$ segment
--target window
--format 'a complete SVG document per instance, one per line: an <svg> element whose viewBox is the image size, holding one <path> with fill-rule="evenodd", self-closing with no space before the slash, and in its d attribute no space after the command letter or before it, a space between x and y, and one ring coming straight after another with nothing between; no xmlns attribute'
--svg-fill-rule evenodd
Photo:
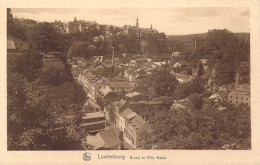
<svg viewBox="0 0 260 165"><path fill-rule="evenodd" d="M238 99L238 97L235 98Z"/></svg>
<svg viewBox="0 0 260 165"><path fill-rule="evenodd" d="M241 100L243 100L243 97L241 97Z"/></svg>

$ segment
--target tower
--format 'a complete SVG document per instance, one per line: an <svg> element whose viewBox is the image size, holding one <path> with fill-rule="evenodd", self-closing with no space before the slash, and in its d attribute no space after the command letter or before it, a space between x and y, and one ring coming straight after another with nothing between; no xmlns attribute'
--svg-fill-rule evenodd
<svg viewBox="0 0 260 165"><path fill-rule="evenodd" d="M76 16L75 15L74 22L77 22Z"/></svg>
<svg viewBox="0 0 260 165"><path fill-rule="evenodd" d="M154 29L152 27L152 23L151 25L151 29Z"/></svg>
<svg viewBox="0 0 260 165"><path fill-rule="evenodd" d="M136 28L139 28L139 21L137 16L136 23Z"/></svg>

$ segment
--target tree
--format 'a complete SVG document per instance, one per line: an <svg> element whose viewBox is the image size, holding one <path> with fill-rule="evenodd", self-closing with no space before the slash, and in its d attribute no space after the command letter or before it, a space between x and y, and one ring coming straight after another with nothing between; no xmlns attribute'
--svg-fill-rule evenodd
<svg viewBox="0 0 260 165"><path fill-rule="evenodd" d="M157 70L153 76L154 81L154 85L153 85L155 92L159 95L163 96L167 95L171 95L173 94L175 90L177 85L178 85L178 80L174 77L176 76L171 75L168 69L160 69L162 70Z"/></svg>
<svg viewBox="0 0 260 165"><path fill-rule="evenodd" d="M43 22L44 23L39 23L32 27L33 28L29 31L28 36L30 44L37 49L46 53L50 51L57 51L61 50L61 46L62 41L61 34L56 31L54 27L51 23Z"/></svg>
<svg viewBox="0 0 260 165"><path fill-rule="evenodd" d="M188 99L188 104L191 110L199 110L201 109L203 104L202 101L201 95L197 93L193 93L195 94L191 94Z"/></svg>
<svg viewBox="0 0 260 165"><path fill-rule="evenodd" d="M38 75L40 69L42 65L41 57L37 51L33 49L28 49L25 53L20 55L21 54L10 56L8 56L8 74L14 72L21 74L24 74L22 75L30 80L35 79Z"/></svg>
<svg viewBox="0 0 260 165"><path fill-rule="evenodd" d="M110 104L112 105L109 105L109 107L107 109L108 116L111 123L112 122L114 125L116 121L116 119L115 109L114 105Z"/></svg>
<svg viewBox="0 0 260 165"><path fill-rule="evenodd" d="M202 65L201 61L198 66L198 71L197 76L202 76L204 73L203 63Z"/></svg>
<svg viewBox="0 0 260 165"><path fill-rule="evenodd" d="M220 64L222 63L218 64L217 63L216 68L215 81L217 85L222 85L234 82L235 80L235 69L234 65L227 63Z"/></svg>

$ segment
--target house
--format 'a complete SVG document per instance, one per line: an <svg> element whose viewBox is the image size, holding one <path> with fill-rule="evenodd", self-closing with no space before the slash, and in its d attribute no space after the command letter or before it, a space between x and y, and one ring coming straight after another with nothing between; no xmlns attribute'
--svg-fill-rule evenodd
<svg viewBox="0 0 260 165"><path fill-rule="evenodd" d="M174 74L179 83L185 83L191 81L193 77L190 75L180 74L176 73Z"/></svg>
<svg viewBox="0 0 260 165"><path fill-rule="evenodd" d="M98 90L103 84L103 80L98 78L98 77L93 74L92 73L92 72L87 69L84 69L84 70L80 72L78 79L78 82L82 84L83 88L87 94L87 96L91 98L92 100L96 100L97 98L97 94Z"/></svg>
<svg viewBox="0 0 260 165"><path fill-rule="evenodd" d="M250 106L250 85L246 84L242 84L244 85L236 85L235 89L233 89L229 90L228 95L228 102L238 105L242 103Z"/></svg>
<svg viewBox="0 0 260 165"><path fill-rule="evenodd" d="M102 131L97 133L95 136L87 136L86 141L87 144L94 147L92 148L95 150L121 150L123 146L123 132L116 127L110 127Z"/></svg>
<svg viewBox="0 0 260 165"><path fill-rule="evenodd" d="M164 61L162 62L153 62L153 64L159 67L166 64L166 62Z"/></svg>
<svg viewBox="0 0 260 165"><path fill-rule="evenodd" d="M182 53L180 52L172 52L172 57L180 57L178 56Z"/></svg>
<svg viewBox="0 0 260 165"><path fill-rule="evenodd" d="M108 85L104 84L105 85L102 85L98 91L97 98L97 103L101 106L103 106L107 104L108 103L114 102L114 101L118 100L118 96Z"/></svg>
<svg viewBox="0 0 260 165"><path fill-rule="evenodd" d="M201 63L205 72L208 72L209 70L209 66L208 68L207 63L208 59L200 59L199 61L198 59L197 67L198 67L200 63Z"/></svg>
<svg viewBox="0 0 260 165"><path fill-rule="evenodd" d="M69 62L72 66L73 64L76 65L79 61L84 62L85 62L85 61L84 57L73 57L70 59L68 59L68 64Z"/></svg>
<svg viewBox="0 0 260 165"><path fill-rule="evenodd" d="M101 112L92 112L90 113L84 113L82 119L80 126L90 133L94 133L104 130L106 126L106 120L105 115Z"/></svg>
<svg viewBox="0 0 260 165"><path fill-rule="evenodd" d="M114 106L115 110L116 119L115 121L116 125L119 125L119 114L125 110L129 105L129 102L122 99L121 100L113 102L112 105Z"/></svg>
<svg viewBox="0 0 260 165"><path fill-rule="evenodd" d="M222 101L222 99L220 95L218 94L214 94L210 96L209 99L212 100L216 102Z"/></svg>
<svg viewBox="0 0 260 165"><path fill-rule="evenodd" d="M126 123L131 120L131 119L137 115L137 114L130 109L131 108L126 108L124 111L119 114L119 125L120 129L124 131L125 129Z"/></svg>
<svg viewBox="0 0 260 165"><path fill-rule="evenodd" d="M102 77L102 76L107 77L113 74L114 70L114 66L112 64L108 64L104 62L101 63L101 64L96 67L96 71L97 70L99 75Z"/></svg>
<svg viewBox="0 0 260 165"><path fill-rule="evenodd" d="M146 123L139 115L136 115L130 119L126 123L124 134L125 132L124 140L125 138L127 142L128 140L134 148L138 148L138 147L140 143L140 137L144 130L146 130L148 125Z"/></svg>
<svg viewBox="0 0 260 165"><path fill-rule="evenodd" d="M10 39L8 39L7 42L7 53L12 53L16 52L16 47L14 41Z"/></svg>
<svg viewBox="0 0 260 165"><path fill-rule="evenodd" d="M130 81L134 81L135 79L135 78L139 76L137 72L133 69L131 68L127 68L129 69L125 69L124 74L124 78L128 79Z"/></svg>
<svg viewBox="0 0 260 165"><path fill-rule="evenodd" d="M111 78L107 79L107 85L115 92L119 95L124 95L126 93L132 92L133 88L129 80L125 79L117 78Z"/></svg>

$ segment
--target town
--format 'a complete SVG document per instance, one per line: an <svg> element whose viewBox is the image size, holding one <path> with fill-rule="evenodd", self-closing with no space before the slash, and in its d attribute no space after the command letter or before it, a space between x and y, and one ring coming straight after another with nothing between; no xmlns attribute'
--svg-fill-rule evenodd
<svg viewBox="0 0 260 165"><path fill-rule="evenodd" d="M73 21L67 23L55 20L51 23L41 22L20 18L14 18L9 8L8 13L8 38L7 45L8 67L8 140L9 150L65 149L113 150L162 149L250 149L250 51L250 38L249 33L233 33L225 29L221 30L215 29L209 30L203 34L188 35L184 37L176 36L168 36L155 28L156 24L146 28L140 26L140 19L136 18L134 25L125 25L121 27L110 25L102 25L95 21L77 20L76 16ZM29 34L22 33L26 27ZM51 144L43 144L44 139ZM18 87L24 85L23 91Z"/></svg>

